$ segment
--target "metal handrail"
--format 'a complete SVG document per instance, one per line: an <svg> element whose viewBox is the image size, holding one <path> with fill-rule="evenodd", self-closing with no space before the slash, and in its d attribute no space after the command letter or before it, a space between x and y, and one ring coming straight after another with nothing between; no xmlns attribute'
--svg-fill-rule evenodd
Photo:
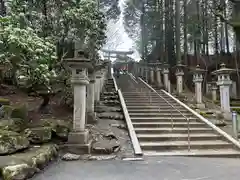
<svg viewBox="0 0 240 180"><path fill-rule="evenodd" d="M148 84L143 80L139 77L138 77L140 80L142 82L150 89L154 92L161 98L170 106L172 107L172 109L176 110L178 112L187 120L188 130L188 151L190 151L190 125L189 118L184 115L180 110L170 103L155 90ZM172 115L172 110L171 112L171 117ZM173 120L171 123L173 124Z"/></svg>

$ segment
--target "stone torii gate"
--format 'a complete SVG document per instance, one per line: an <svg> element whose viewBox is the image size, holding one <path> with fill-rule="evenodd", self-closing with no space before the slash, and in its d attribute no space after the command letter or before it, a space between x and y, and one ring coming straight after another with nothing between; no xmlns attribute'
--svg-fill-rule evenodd
<svg viewBox="0 0 240 180"><path fill-rule="evenodd" d="M124 58L124 57L126 58L125 63L127 63L128 56L126 55L131 55L135 52L131 51L125 51L109 50L103 49L102 51L104 54L103 55L106 60L107 58L109 62L111 58L118 58L119 56Z"/></svg>
<svg viewBox="0 0 240 180"><path fill-rule="evenodd" d="M122 51L108 50L104 49L101 51L105 54L103 54L104 58L108 59L109 61L111 57L112 58L117 58L119 56L126 56L127 58L127 55L131 55L135 52L131 51Z"/></svg>

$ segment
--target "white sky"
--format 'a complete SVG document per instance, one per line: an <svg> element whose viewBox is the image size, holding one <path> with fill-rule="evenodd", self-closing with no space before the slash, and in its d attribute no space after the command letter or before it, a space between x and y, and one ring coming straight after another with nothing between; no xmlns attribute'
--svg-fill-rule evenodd
<svg viewBox="0 0 240 180"><path fill-rule="evenodd" d="M128 35L125 31L123 23L123 18L124 4L126 0L119 0L119 5L121 12L119 20L116 22L115 22L112 20L108 22L107 34L108 40L104 48L104 49L115 50L124 51L128 51L133 50L134 52L134 53L131 57L138 61L140 59L140 55L139 54L136 50L136 46L135 43Z"/></svg>

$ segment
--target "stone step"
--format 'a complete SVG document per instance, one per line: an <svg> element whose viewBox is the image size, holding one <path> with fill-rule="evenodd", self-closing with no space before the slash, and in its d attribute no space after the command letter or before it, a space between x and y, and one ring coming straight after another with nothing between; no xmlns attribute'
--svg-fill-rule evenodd
<svg viewBox="0 0 240 180"><path fill-rule="evenodd" d="M201 150L196 149L192 149L189 151L185 149L181 150L176 150L158 151L151 150L145 151L143 151L144 155L149 156L186 156L203 157L218 157L239 158L240 156L240 151L229 148L224 148L226 149L199 149Z"/></svg>
<svg viewBox="0 0 240 180"><path fill-rule="evenodd" d="M171 106L176 107L181 107L179 104L175 103L171 103L171 105L165 102L166 103L160 102L126 102L126 105L129 106L134 106L138 105L145 106L150 106L148 105L153 106L162 106L173 107Z"/></svg>
<svg viewBox="0 0 240 180"><path fill-rule="evenodd" d="M168 128L173 127L188 127L188 123L186 122L172 122L174 123L170 122L134 122L133 125L135 128L142 127L151 127L149 128L156 127L170 127ZM207 127L206 124L199 122L190 122L189 125L190 128L195 127Z"/></svg>
<svg viewBox="0 0 240 180"><path fill-rule="evenodd" d="M177 104L177 105L179 104L175 101L167 101L169 100L165 101L161 99L153 99L155 98L149 99L149 98L144 100L140 99L135 98L137 99L133 100L131 100L125 99L125 102L128 103L150 103L148 102L153 103L166 104L170 103L173 104Z"/></svg>
<svg viewBox="0 0 240 180"><path fill-rule="evenodd" d="M134 128L137 134L159 134L163 133L167 134L172 133L188 133L188 129L187 127L183 128L174 127L173 129L171 128L167 128L161 127L163 128ZM214 131L210 128L206 127L205 128L199 127L201 128L190 128L189 131L191 133L211 133Z"/></svg>
<svg viewBox="0 0 240 180"><path fill-rule="evenodd" d="M153 109L128 109L128 112L131 113L146 113L150 112L152 113L165 112L165 113L170 111L171 112L179 112L175 109L168 109L170 108L163 109L160 107ZM178 110L183 113L184 111L185 113L189 111L185 109L180 109L182 110Z"/></svg>
<svg viewBox="0 0 240 180"><path fill-rule="evenodd" d="M139 141L152 141L150 142L157 141L187 141L188 139L188 134L174 133L170 134L138 134L137 136ZM195 133L197 134L189 134L190 141L194 141L209 140L221 140L224 138L220 135L211 133L203 133L199 134Z"/></svg>
<svg viewBox="0 0 240 180"><path fill-rule="evenodd" d="M135 109L140 109L138 110L147 109L157 109L159 108L164 109L168 109L172 107L172 106L163 106L149 105L137 105L137 102L136 105L128 105L126 104L128 110ZM174 106L176 108L180 110L186 110L185 108L179 105L178 106Z"/></svg>
<svg viewBox="0 0 240 180"><path fill-rule="evenodd" d="M143 150L160 150L175 150L188 149L188 141L178 141L156 142L152 142L142 141L141 140L140 145ZM229 148L233 147L233 145L225 141L221 140L204 140L200 141L191 141L190 144L190 149L222 149Z"/></svg>
<svg viewBox="0 0 240 180"><path fill-rule="evenodd" d="M171 122L173 120L175 122L187 122L186 118L182 117L176 117L172 118L168 116L169 117L131 117L131 121L134 122ZM198 122L199 120L197 118L191 117L189 119L190 122Z"/></svg>
<svg viewBox="0 0 240 180"><path fill-rule="evenodd" d="M169 116L173 118L178 117L184 117L184 115L186 119L187 117L192 116L192 113L188 112L190 113L186 113L182 112L184 113L176 112L171 112L171 111L170 109L168 113L164 112L152 113L151 112L147 113L129 113L130 117L140 117L138 116L143 117L169 117Z"/></svg>

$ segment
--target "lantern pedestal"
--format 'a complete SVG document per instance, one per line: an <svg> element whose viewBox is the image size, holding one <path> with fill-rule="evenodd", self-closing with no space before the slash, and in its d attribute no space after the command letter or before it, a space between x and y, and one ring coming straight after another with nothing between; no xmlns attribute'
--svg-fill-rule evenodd
<svg viewBox="0 0 240 180"><path fill-rule="evenodd" d="M168 64L164 64L163 68L163 72L164 84L165 89L169 91L170 90L169 87L169 73Z"/></svg>
<svg viewBox="0 0 240 180"><path fill-rule="evenodd" d="M202 89L203 73L206 71L202 69L201 70L199 65L197 65L195 70L193 70L193 81L195 84L195 92L196 104L197 108L203 109L204 107L205 109L205 105L202 100L203 95L202 94Z"/></svg>

